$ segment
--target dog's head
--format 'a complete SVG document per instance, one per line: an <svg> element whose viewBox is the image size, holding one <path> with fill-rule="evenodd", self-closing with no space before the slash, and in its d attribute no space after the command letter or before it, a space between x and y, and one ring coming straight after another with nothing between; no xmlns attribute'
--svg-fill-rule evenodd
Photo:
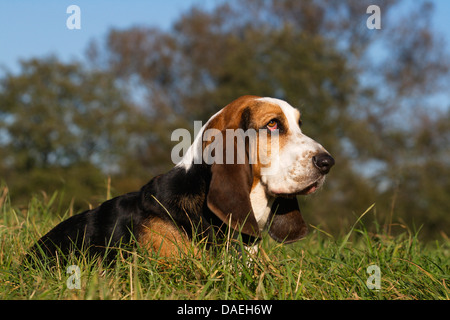
<svg viewBox="0 0 450 320"><path fill-rule="evenodd" d="M204 126L180 164L187 170L193 166L196 158L202 157L202 164L207 164L212 172L207 199L207 204L210 210L231 227L251 236L260 237L260 233L267 224L270 235L276 240L282 242L293 242L305 236L308 230L302 216L295 196L313 194L323 183L326 175L334 164L334 159L320 144L302 133L300 112L284 101L278 99L244 96L234 101L215 114Z"/></svg>

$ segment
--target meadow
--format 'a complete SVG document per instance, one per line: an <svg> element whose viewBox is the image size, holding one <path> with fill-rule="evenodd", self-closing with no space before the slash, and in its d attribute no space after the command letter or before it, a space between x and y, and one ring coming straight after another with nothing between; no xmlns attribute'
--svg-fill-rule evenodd
<svg viewBox="0 0 450 320"><path fill-rule="evenodd" d="M64 208L57 193L50 196L33 196L27 207L17 208L11 205L6 186L0 192L0 299L58 299L99 299L132 300L136 299L239 300L271 299L284 300L362 299L367 300L390 299L415 300L450 299L450 242L445 233L436 236L437 240L424 242L420 241L420 232L401 225L397 227L403 231L394 235L383 229L375 220L368 226L367 219L375 209L371 206L364 212L356 216L354 224L339 237L333 236L315 226L310 226L310 234L303 240L291 245L284 245L277 243L265 236L256 255L233 249L241 245L229 246L225 245L214 253L201 247L196 256L192 254L181 258L177 261L164 260L155 253L139 249L120 249L115 264L109 265L101 259L86 259L84 255L67 257L69 263L47 268L39 264L32 269L22 260L29 247L41 236L62 220L75 213L71 208ZM360 218L365 215L364 224Z"/></svg>

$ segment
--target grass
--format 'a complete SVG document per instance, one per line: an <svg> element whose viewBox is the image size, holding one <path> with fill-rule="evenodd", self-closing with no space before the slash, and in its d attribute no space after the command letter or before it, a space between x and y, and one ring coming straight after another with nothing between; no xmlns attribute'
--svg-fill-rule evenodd
<svg viewBox="0 0 450 320"><path fill-rule="evenodd" d="M82 257L69 257L69 265L78 266L80 273L80 289L71 289L73 275L67 272L67 266L57 266L50 269L42 268L26 269L22 263L22 258L34 241L63 219L72 214L72 210L63 208L56 194L51 197L33 197L28 207L20 210L10 205L5 187L0 193L0 299L197 299L293 299L450 299L450 241L444 235L440 241L421 243L417 233L407 229L400 235L392 236L382 232L370 233L360 219L355 219L355 223L342 237L334 238L314 225L310 229L310 233L306 239L291 245L279 245L266 236L262 241L259 253L255 256L245 252L241 255L232 249L223 248L215 254L201 249L199 257L188 256L176 262L161 259L156 254L139 249L132 251L120 250L116 264L107 267L101 260L87 260ZM380 267L380 290L370 290L367 285L368 274L367 269L371 264ZM369 208L364 214L368 217L373 209Z"/></svg>

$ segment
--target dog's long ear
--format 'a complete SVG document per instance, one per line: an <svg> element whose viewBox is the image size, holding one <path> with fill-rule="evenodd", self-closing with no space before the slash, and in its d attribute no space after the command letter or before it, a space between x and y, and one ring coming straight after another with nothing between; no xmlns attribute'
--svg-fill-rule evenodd
<svg viewBox="0 0 450 320"><path fill-rule="evenodd" d="M305 237L308 231L307 227L300 212L297 199L295 197L291 199L283 198L278 198L274 201L269 219L270 224L268 230L270 235L275 241L286 243L292 243Z"/></svg>
<svg viewBox="0 0 450 320"><path fill-rule="evenodd" d="M224 151L223 163L213 163L211 166L211 180L207 197L207 204L209 209L224 222L234 229L239 231L245 234L259 238L261 235L258 224L253 212L250 200L250 195L253 178L252 168L248 160L248 152L246 152L244 161L237 162L237 156L235 156L233 163L226 163L226 156ZM234 142L234 154L238 155L237 144Z"/></svg>

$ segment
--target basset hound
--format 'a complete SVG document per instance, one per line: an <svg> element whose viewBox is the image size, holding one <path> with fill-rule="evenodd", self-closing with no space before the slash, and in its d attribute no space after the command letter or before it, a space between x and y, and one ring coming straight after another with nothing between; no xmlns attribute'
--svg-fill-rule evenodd
<svg viewBox="0 0 450 320"><path fill-rule="evenodd" d="M39 257L67 253L76 248L103 255L107 248L116 248L125 243L137 242L139 246L157 252L160 256L175 257L187 251L191 240L203 240L211 246L222 238L224 242L232 229L234 238L238 233L248 245L253 245L261 238L263 230L267 229L270 236L278 242L289 243L299 240L307 235L307 227L301 215L296 196L312 194L323 184L326 175L334 164L334 160L323 146L302 133L300 112L283 100L250 96L243 96L227 105L208 120L182 159L173 169L152 179L138 191L119 196L103 203L98 207L73 216L59 224L41 238L31 250ZM222 134L239 129L243 132L258 130L255 138L259 139L263 132L267 133L266 140L278 139L277 147L266 147L266 161L257 160L250 163L249 140L237 134L233 144L216 148L212 153L215 157L222 151L228 155L229 149L237 149L241 138L245 149L243 162L236 161L238 150L230 157L235 161L207 163L199 153L203 153L207 147L214 143L214 138L204 137L210 128ZM272 170L266 170L269 165Z"/></svg>

